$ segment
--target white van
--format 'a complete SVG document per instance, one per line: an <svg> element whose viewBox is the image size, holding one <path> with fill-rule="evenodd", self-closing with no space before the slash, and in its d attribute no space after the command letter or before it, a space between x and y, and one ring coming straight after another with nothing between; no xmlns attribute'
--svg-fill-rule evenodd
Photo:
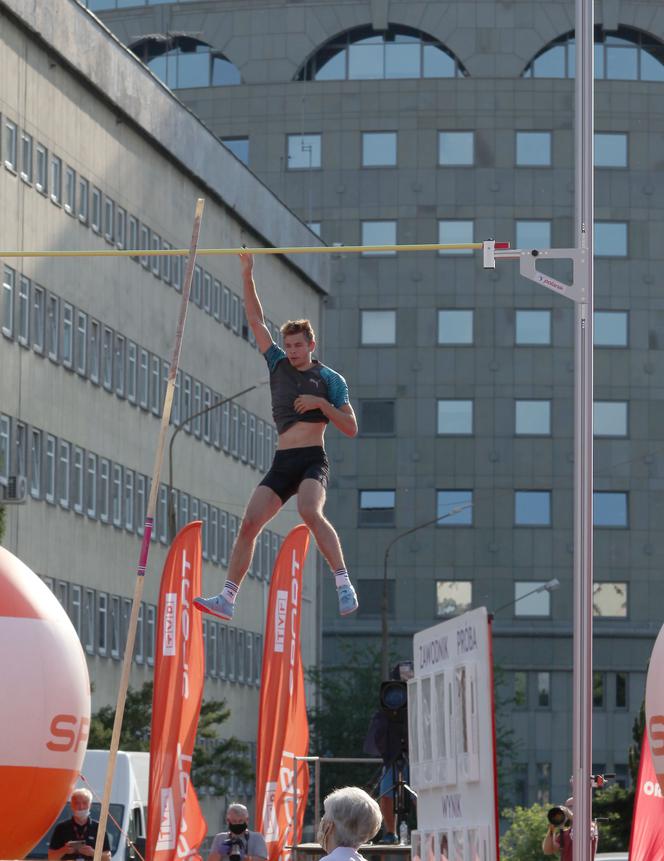
<svg viewBox="0 0 664 861"><path fill-rule="evenodd" d="M147 807L149 784L149 752L125 752L121 751L117 754L114 778L112 786L107 831L111 848L112 861L127 861L138 857L124 835L136 844L143 858L147 825ZM101 806L100 800L103 796L109 752L100 750L87 750L81 771L82 777L76 782L76 788L89 788L93 793L91 818L98 820ZM55 823L39 843L25 858L32 859L44 859L48 857L48 847L55 824L71 818L71 810L68 801Z"/></svg>

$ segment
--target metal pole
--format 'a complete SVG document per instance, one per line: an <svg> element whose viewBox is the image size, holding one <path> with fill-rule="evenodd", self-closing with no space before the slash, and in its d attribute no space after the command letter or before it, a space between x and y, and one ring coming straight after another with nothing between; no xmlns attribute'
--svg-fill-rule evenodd
<svg viewBox="0 0 664 861"><path fill-rule="evenodd" d="M161 421L154 462L151 487L140 554L131 614L129 623L121 677L117 701L98 829L94 853L94 861L101 861L102 850L110 803L110 797L119 743L130 672L132 662L139 610L143 592L144 580L159 489L159 480L175 385L175 379L179 362L190 291L204 205L204 199L198 199L196 204L191 243L173 346Z"/></svg>
<svg viewBox="0 0 664 861"><path fill-rule="evenodd" d="M575 303L575 362L574 569L573 702L573 765L574 825L573 861L591 861L592 681L592 663L593 513L593 183L594 39L593 0L576 0L575 145L575 245L582 252L577 280L582 290L582 300Z"/></svg>
<svg viewBox="0 0 664 861"><path fill-rule="evenodd" d="M314 822L316 828L320 820L320 760L316 758L314 769L314 781L315 785L314 794Z"/></svg>

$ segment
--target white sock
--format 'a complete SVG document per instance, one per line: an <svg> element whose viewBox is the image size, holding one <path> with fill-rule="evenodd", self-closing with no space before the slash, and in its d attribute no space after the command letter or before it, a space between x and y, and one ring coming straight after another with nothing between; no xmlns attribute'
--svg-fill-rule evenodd
<svg viewBox="0 0 664 861"><path fill-rule="evenodd" d="M350 586L351 582L347 571L344 567L334 572L335 580L335 584L337 589L343 586Z"/></svg>
<svg viewBox="0 0 664 861"><path fill-rule="evenodd" d="M235 603L239 588L238 585L231 581L227 580L222 591L221 595L228 601L232 604Z"/></svg>

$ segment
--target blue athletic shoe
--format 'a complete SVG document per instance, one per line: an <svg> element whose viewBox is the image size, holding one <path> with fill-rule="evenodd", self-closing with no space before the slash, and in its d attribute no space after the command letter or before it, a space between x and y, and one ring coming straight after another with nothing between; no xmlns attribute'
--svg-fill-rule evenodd
<svg viewBox="0 0 664 861"><path fill-rule="evenodd" d="M207 613L226 621L231 620L234 614L235 606L220 594L211 598L197 597L193 600L193 604L199 611Z"/></svg>
<svg viewBox="0 0 664 861"><path fill-rule="evenodd" d="M340 615L345 616L350 615L358 609L358 602L355 590L352 585L344 585L337 588Z"/></svg>

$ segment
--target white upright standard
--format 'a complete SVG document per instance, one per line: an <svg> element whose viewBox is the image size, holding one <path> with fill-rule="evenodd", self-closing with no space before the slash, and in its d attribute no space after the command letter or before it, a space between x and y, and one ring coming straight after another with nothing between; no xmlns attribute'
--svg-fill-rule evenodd
<svg viewBox="0 0 664 861"><path fill-rule="evenodd" d="M418 794L417 811L417 830L412 833L412 861L449 861L466 858L475 861L495 861L497 857L497 838L498 830L491 632L486 608L479 608L417 633L414 638L414 677L408 684L410 784Z"/></svg>

